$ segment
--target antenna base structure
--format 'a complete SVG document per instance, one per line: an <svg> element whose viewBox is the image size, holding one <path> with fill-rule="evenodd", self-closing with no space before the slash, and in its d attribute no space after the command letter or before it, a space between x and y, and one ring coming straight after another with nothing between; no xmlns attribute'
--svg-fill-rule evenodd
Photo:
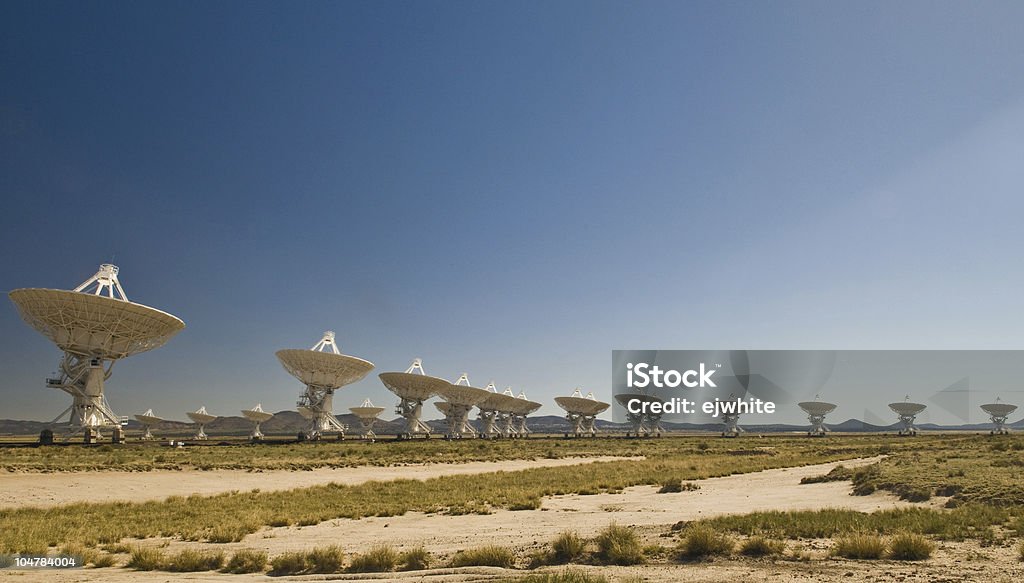
<svg viewBox="0 0 1024 583"><path fill-rule="evenodd" d="M901 415L898 416L898 421L901 425L898 431L898 436L916 436L918 432L918 429L915 425L916 415Z"/></svg>
<svg viewBox="0 0 1024 583"><path fill-rule="evenodd" d="M825 415L808 414L808 420L811 426L808 431L807 435L811 437L825 437L830 430L824 423Z"/></svg>
<svg viewBox="0 0 1024 583"><path fill-rule="evenodd" d="M722 414L721 416L724 427L721 436L727 438L735 438L745 431L738 424L740 416L737 414Z"/></svg>
<svg viewBox="0 0 1024 583"><path fill-rule="evenodd" d="M495 410L480 409L477 418L481 426L479 437L486 439L490 439L504 436L498 427L498 418L499 412Z"/></svg>
<svg viewBox="0 0 1024 583"><path fill-rule="evenodd" d="M499 408L499 402L502 398L501 394L497 393L493 380L484 388L491 394L488 398L478 404L478 414L477 419L480 423L480 431L478 436L483 439L492 439L506 436L501 430L499 426L499 419L501 415Z"/></svg>
<svg viewBox="0 0 1024 583"><path fill-rule="evenodd" d="M989 435L1009 435L1009 430L1005 426L1007 419L1006 417L1001 417L992 416L990 419L994 426Z"/></svg>
<svg viewBox="0 0 1024 583"><path fill-rule="evenodd" d="M56 377L46 379L46 386L64 391L72 397L72 404L53 420L50 424L67 423L68 429L64 441L80 433L87 444L102 439L101 431L111 427L114 443L122 442L127 417L116 415L104 395L105 382L111 377L113 365L117 360L159 347L184 328L184 323L176 317L156 309L129 301L118 279L118 266L104 263L94 275L72 290L29 288L13 290L9 295L25 322L56 344L63 352Z"/></svg>

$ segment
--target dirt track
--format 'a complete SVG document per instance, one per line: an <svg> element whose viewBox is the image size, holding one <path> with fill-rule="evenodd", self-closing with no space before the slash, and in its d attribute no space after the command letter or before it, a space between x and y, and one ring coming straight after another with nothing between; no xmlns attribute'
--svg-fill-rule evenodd
<svg viewBox="0 0 1024 583"><path fill-rule="evenodd" d="M305 471L276 470L255 472L234 470L203 470L124 472L118 471L59 473L32 473L0 472L0 508L23 507L50 507L77 502L96 502L161 500L173 495L187 496L192 494L209 495L231 491L246 491L258 488L264 491L283 490L332 483L352 485L374 480L417 479L422 480L439 476L521 470L540 467L555 467L634 458L599 456L600 457L472 462L453 464L423 464L385 467L365 466L346 468L327 468Z"/></svg>

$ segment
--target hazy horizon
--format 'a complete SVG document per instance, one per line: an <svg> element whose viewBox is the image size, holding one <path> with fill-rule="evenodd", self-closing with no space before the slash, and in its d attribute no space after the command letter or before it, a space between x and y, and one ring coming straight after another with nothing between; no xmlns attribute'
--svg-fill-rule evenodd
<svg viewBox="0 0 1024 583"><path fill-rule="evenodd" d="M302 387L273 357L280 348L309 348L330 328L343 352L375 362L375 371L335 396L336 414L369 399L390 412L396 400L377 379L377 372L404 370L419 356L428 374L454 380L464 371L476 387L493 380L544 404L538 415L560 414L551 398L581 389L610 400L612 349L1024 349L1024 277L1020 217L1024 211L1024 5L1012 2L873 2L853 3L590 2L100 3L10 1L0 4L0 171L6 211L0 217L2 292L25 287L74 288L105 262L116 263L128 298L180 316L187 328L163 348L118 362L105 391L115 412L128 416L149 409L174 420L204 404L214 414L231 414L260 402L270 411L293 409ZM24 323L9 300L0 312L3 418L50 420L70 404L66 394L43 386L61 353ZM870 402L887 421L886 403L904 396L880 385L850 396L830 420L858 417ZM933 406L922 422L960 423ZM979 390L977 399L1018 398L1020 392ZM800 411L779 411L774 422L803 423Z"/></svg>

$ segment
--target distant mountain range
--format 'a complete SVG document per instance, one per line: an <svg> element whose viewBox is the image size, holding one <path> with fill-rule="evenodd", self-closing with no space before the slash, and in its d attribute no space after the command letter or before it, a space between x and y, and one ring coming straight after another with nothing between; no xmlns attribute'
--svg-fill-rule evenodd
<svg viewBox="0 0 1024 583"><path fill-rule="evenodd" d="M261 427L266 435L297 435L308 426L308 422L295 411L279 411ZM209 435L246 435L252 430L252 423L243 417L237 416L220 417L205 426ZM0 423L0 435L14 436L37 435L50 424L44 422L2 419ZM559 434L570 430L570 425L563 417L550 415L528 418L528 427L535 433ZM898 430L898 424L882 426L870 424L860 420L851 419L838 423L826 424L834 432L894 432ZM795 433L807 431L808 426L785 424L740 424L748 433ZM987 432L991 427L990 423L947 425L924 423L917 425L921 430ZM176 421L165 421L153 428L158 434L168 436L190 436L194 430L192 424ZM722 424L664 423L666 431L719 433ZM373 430L380 435L393 435L404 428L404 420L399 418L392 420L379 420ZM595 425L598 429L607 432L625 432L629 425L598 419ZM358 433L359 423L357 418L351 414L337 415L340 421L350 427L350 433ZM443 433L445 425L444 420L432 420L425 422L437 433ZM128 422L128 430L141 431L142 425L133 419ZM1024 419L1006 425L1010 428L1024 429Z"/></svg>

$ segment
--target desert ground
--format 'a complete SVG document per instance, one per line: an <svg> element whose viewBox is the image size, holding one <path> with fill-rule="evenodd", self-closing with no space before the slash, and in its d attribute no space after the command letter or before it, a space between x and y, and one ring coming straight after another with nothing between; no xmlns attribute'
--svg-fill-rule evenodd
<svg viewBox="0 0 1024 583"><path fill-rule="evenodd" d="M46 474L0 471L0 508L33 507L53 507L78 502L108 502L119 501L138 502L163 499L170 496L211 495L226 492L259 489L267 491L282 490L332 483L352 485L366 482L405 479L421 480L448 475L476 474L500 471L515 471L538 467L556 467L621 459L635 459L610 456L528 460L510 460L499 462L468 462L456 464L415 464L387 467L365 466L350 468L319 468L313 471L261 470L257 472L242 470L157 470L146 472L109 471Z"/></svg>
<svg viewBox="0 0 1024 583"><path fill-rule="evenodd" d="M332 483L375 489L393 481L417 480L427 493L437 481L456 477L515 489L529 487L523 477L550 473L566 483L568 493L542 494L536 507L508 509L497 503L471 511L413 510L354 518L334 517L308 524L263 525L231 542L215 542L187 534L127 537L108 549L118 566L62 570L0 569L2 581L229 581L233 580L516 581L858 581L1016 581L1024 577L1019 528L1024 526L1018 506L1002 510L1008 492L1016 496L1019 448L993 448L985 441L955 441L940 448L924 440L874 455L855 455L876 450L876 442L832 440L814 450L793 442L722 440L703 445L692 438L677 438L646 447L650 456L594 456L455 463L257 471L184 469L140 472L100 471L61 473L5 472L0 475L0 525L39 508L61 509L77 503L123 501L117 504L177 505L182 501L154 502L172 496L239 496L248 489L282 493ZM971 535L929 534L934 550L924 560L855 560L835 555L838 536L788 536L783 532L766 533L782 541L785 550L767 557L745 557L737 551L679 560L675 550L691 527L719 517L841 509L865 516L917 508L939 517L956 514L952 508L973 492L968 473L956 469L983 459L987 463L998 469L987 481L1006 484L1009 490L982 490L977 496L1006 514L1004 523L987 528L967 527ZM336 545L347 558L383 545L399 553L420 547L434 558L432 568L410 571L268 574L269 566L255 573L141 571L127 566L133 549L152 549L169 557L190 550L231 556L243 550L263 551L269 559L328 545ZM644 550L644 560L632 565L602 564L595 551L567 566L538 560L560 534L570 530L589 541L612 523L630 529ZM588 482L628 465L651 471L680 468L686 487L666 493L658 481L618 487L609 476L607 487L589 488ZM448 566L461 550L487 546L507 548L515 559L511 566ZM933 470L963 484L962 488L941 487L928 497L916 497L887 482L890 471L914 487ZM864 480L816 479L839 471L866 472L884 486L854 493ZM703 456L714 466L740 465L715 477L703 477L706 467L685 462L693 456ZM893 461L911 460L932 470L899 474L907 464ZM768 469L746 470L748 458L765 458ZM738 531L730 535L739 544L749 535ZM793 458L777 459L787 454L787 448L797 448ZM826 463L800 463L825 456ZM353 489L352 496L367 496L363 490ZM930 465L924 455L940 456Z"/></svg>

